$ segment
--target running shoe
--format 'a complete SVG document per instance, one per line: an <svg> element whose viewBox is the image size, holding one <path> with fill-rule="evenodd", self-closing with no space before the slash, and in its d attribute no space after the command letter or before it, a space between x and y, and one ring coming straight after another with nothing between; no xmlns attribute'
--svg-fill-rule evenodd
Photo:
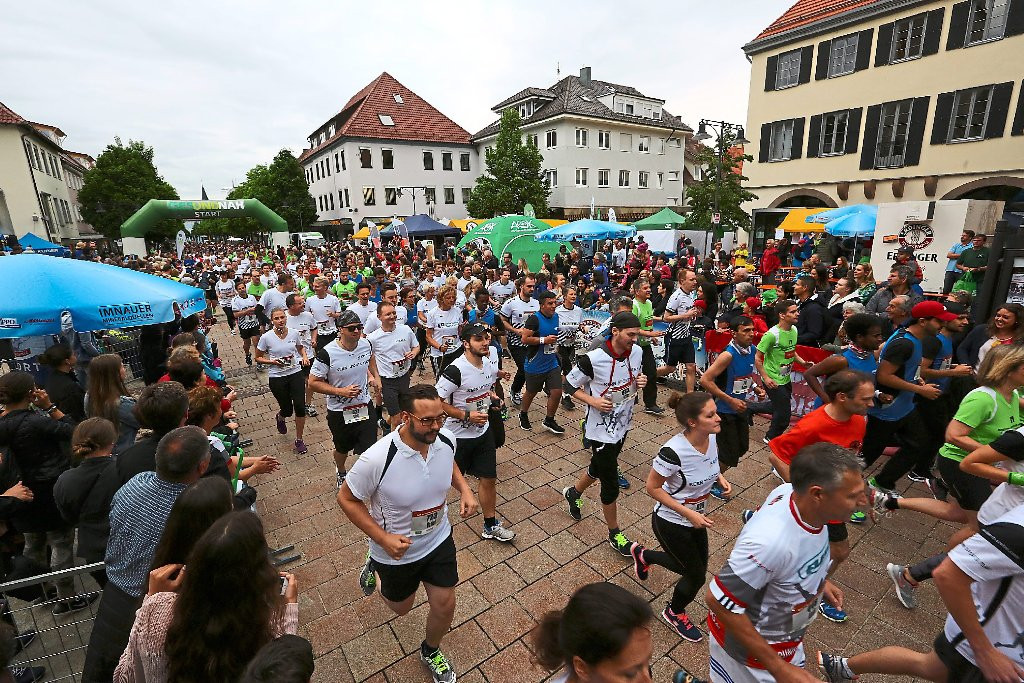
<svg viewBox="0 0 1024 683"><path fill-rule="evenodd" d="M827 619L836 623L840 623L845 622L848 618L847 614L841 609L835 606L823 599L819 604L818 607L819 612Z"/></svg>
<svg viewBox="0 0 1024 683"><path fill-rule="evenodd" d="M94 592L75 596L66 600L58 601L51 610L52 616L59 616L76 612L86 608L100 597L100 593Z"/></svg>
<svg viewBox="0 0 1024 683"><path fill-rule="evenodd" d="M574 486L569 486L562 490L563 496L568 504L568 512L575 521L580 521L582 518L582 495L576 491Z"/></svg>
<svg viewBox="0 0 1024 683"><path fill-rule="evenodd" d="M762 438L762 443L766 445L769 445L769 438L766 436Z"/></svg>
<svg viewBox="0 0 1024 683"><path fill-rule="evenodd" d="M230 335L234 337L235 335L236 337L236 331L235 329L231 329L230 331Z"/></svg>
<svg viewBox="0 0 1024 683"><path fill-rule="evenodd" d="M524 412L520 412L519 419L521 428L526 431L532 431L532 426L528 414Z"/></svg>
<svg viewBox="0 0 1024 683"><path fill-rule="evenodd" d="M672 612L670 605L666 607L661 614L664 621L682 638L687 641L696 643L702 641L703 637L700 631L692 622L685 611L678 613Z"/></svg>
<svg viewBox="0 0 1024 683"><path fill-rule="evenodd" d="M926 482L929 477L926 475L922 475L918 473L911 471L906 475L909 480L920 483Z"/></svg>
<svg viewBox="0 0 1024 683"><path fill-rule="evenodd" d="M894 491L888 491L880 495L876 494L872 497L872 505L876 513L881 517L888 518L892 517L895 511L899 509L896 501L900 497L898 493Z"/></svg>
<svg viewBox="0 0 1024 683"><path fill-rule="evenodd" d="M945 502L948 498L949 489L942 478L936 476L934 477L929 477L926 483L934 498L941 501Z"/></svg>
<svg viewBox="0 0 1024 683"><path fill-rule="evenodd" d="M571 411L575 409L575 404L570 397L564 396L561 402L564 409Z"/></svg>
<svg viewBox="0 0 1024 683"><path fill-rule="evenodd" d="M484 539L491 539L503 542L511 542L516 536L515 532L509 529L505 528L499 519L494 525L488 526L485 522L481 536Z"/></svg>
<svg viewBox="0 0 1024 683"><path fill-rule="evenodd" d="M887 573L893 582L896 590L896 597L903 606L908 609L915 609L916 603L915 587L911 582L907 580L904 574L905 567L897 564L889 563L886 567Z"/></svg>
<svg viewBox="0 0 1024 683"><path fill-rule="evenodd" d="M248 354L245 354L245 359L246 363L249 367L253 365L253 360L251 354L246 353Z"/></svg>
<svg viewBox="0 0 1024 683"><path fill-rule="evenodd" d="M15 636L15 654L19 653L30 645L37 638L37 633L35 629L28 629Z"/></svg>
<svg viewBox="0 0 1024 683"><path fill-rule="evenodd" d="M433 683L454 683L456 680L456 676L447 657L438 649L428 656L423 653L421 648L420 656L420 660L428 669L432 677Z"/></svg>
<svg viewBox="0 0 1024 683"><path fill-rule="evenodd" d="M645 581L649 575L649 566L644 560L643 554L645 549L641 544L635 542L630 545L630 553L634 563L634 572L639 581Z"/></svg>
<svg viewBox="0 0 1024 683"><path fill-rule="evenodd" d="M751 509L744 509L741 513L741 518L744 524L748 523L755 513L755 510Z"/></svg>
<svg viewBox="0 0 1024 683"><path fill-rule="evenodd" d="M340 471L336 471L337 481L337 488L340 492L340 489L344 483L346 478L347 472Z"/></svg>
<svg viewBox="0 0 1024 683"><path fill-rule="evenodd" d="M632 558L630 550L631 543L621 530L618 530L613 532L609 532L609 536L608 541L610 546L623 557Z"/></svg>
<svg viewBox="0 0 1024 683"><path fill-rule="evenodd" d="M15 683L32 683L43 680L46 676L46 668L42 666L28 667L22 667L12 666L9 669Z"/></svg>
<svg viewBox="0 0 1024 683"><path fill-rule="evenodd" d="M819 651L817 656L819 672L824 675L830 683L839 683L845 681L855 680L859 677L848 668L847 659L839 655L830 654Z"/></svg>
<svg viewBox="0 0 1024 683"><path fill-rule="evenodd" d="M280 434L287 434L287 425L284 417L279 413L275 415L277 429Z"/></svg>
<svg viewBox="0 0 1024 683"><path fill-rule="evenodd" d="M773 467L772 467L771 471L771 475L779 480L780 482L785 483L785 481L781 474Z"/></svg>
<svg viewBox="0 0 1024 683"><path fill-rule="evenodd" d="M373 562L367 550L366 560L358 578L359 585L364 595L369 596L375 591L377 582Z"/></svg>
<svg viewBox="0 0 1024 683"><path fill-rule="evenodd" d="M516 392L510 392L510 396L512 404L517 406L521 404L522 400L521 394Z"/></svg>
<svg viewBox="0 0 1024 683"><path fill-rule="evenodd" d="M306 412L308 417L318 417L318 412L314 406L310 405L306 405Z"/></svg>
<svg viewBox="0 0 1024 683"><path fill-rule="evenodd" d="M617 468L617 480L619 488L623 490L628 490L631 485L628 479L624 475L621 470L621 468Z"/></svg>
<svg viewBox="0 0 1024 683"><path fill-rule="evenodd" d="M876 492L876 495L879 495L883 493L889 492L892 490L880 486L877 482L875 477L869 477L867 481L868 486Z"/></svg>
<svg viewBox="0 0 1024 683"><path fill-rule="evenodd" d="M729 498L725 495L724 490L719 483L716 482L712 487L710 491L710 495L724 502L728 502Z"/></svg>
<svg viewBox="0 0 1024 683"><path fill-rule="evenodd" d="M504 422L511 418L509 411L507 407L503 405L501 408L501 418Z"/></svg>
<svg viewBox="0 0 1024 683"><path fill-rule="evenodd" d="M858 510L852 513L850 517L849 522L855 524L864 524L867 520L867 514L863 511Z"/></svg>
<svg viewBox="0 0 1024 683"><path fill-rule="evenodd" d="M296 439L294 443L294 448L296 453L300 455L306 454L309 450L302 439Z"/></svg>
<svg viewBox="0 0 1024 683"><path fill-rule="evenodd" d="M652 406L645 406L644 411L645 413L653 415L660 415L665 412L665 408L657 405Z"/></svg>
<svg viewBox="0 0 1024 683"><path fill-rule="evenodd" d="M699 678L688 671L684 668L679 668L673 676L673 683L708 683L703 679Z"/></svg>
<svg viewBox="0 0 1024 683"><path fill-rule="evenodd" d="M558 435L562 435L566 433L565 428L558 424L553 417L546 417L542 424L545 429L554 434Z"/></svg>

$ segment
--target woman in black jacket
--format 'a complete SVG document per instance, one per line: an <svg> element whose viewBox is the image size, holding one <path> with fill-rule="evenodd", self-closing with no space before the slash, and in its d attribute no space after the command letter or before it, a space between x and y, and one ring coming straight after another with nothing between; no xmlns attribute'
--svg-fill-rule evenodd
<svg viewBox="0 0 1024 683"><path fill-rule="evenodd" d="M77 360L71 348L65 344L59 344L47 348L38 358L39 362L52 369L50 375L46 382L45 390L51 401L64 413L76 423L86 419L84 404L85 388L80 384L74 372Z"/></svg>

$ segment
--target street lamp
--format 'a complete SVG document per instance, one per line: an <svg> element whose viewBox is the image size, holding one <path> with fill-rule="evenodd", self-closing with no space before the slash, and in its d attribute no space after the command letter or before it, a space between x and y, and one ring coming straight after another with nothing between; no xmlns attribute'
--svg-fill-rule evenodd
<svg viewBox="0 0 1024 683"><path fill-rule="evenodd" d="M694 140L703 141L711 139L711 135L707 132L709 127L717 132L718 136L716 160L717 164L717 171L715 179L714 214L720 214L720 194L723 159L725 152L725 137L727 133L734 132L735 136L734 142L738 144L747 144L751 142L745 138L745 131L742 125L716 120L701 119ZM709 234L712 228L708 226L705 231L705 255L709 254Z"/></svg>

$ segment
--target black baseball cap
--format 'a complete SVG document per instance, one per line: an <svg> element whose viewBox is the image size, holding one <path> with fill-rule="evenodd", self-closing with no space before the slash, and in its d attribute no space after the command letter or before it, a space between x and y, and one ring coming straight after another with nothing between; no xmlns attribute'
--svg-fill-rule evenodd
<svg viewBox="0 0 1024 683"><path fill-rule="evenodd" d="M641 323L638 317L631 312L623 311L612 316L610 323L610 328L622 329L637 328L641 327Z"/></svg>
<svg viewBox="0 0 1024 683"><path fill-rule="evenodd" d="M482 336L490 334L490 329L485 325L478 323L469 323L463 327L460 337L464 342L475 336Z"/></svg>

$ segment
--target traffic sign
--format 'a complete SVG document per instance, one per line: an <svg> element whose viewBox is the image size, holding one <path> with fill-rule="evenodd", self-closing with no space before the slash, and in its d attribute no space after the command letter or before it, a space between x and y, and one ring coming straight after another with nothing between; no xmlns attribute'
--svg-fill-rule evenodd
<svg viewBox="0 0 1024 683"><path fill-rule="evenodd" d="M712 214L712 223L716 225L720 224L721 222L721 214L716 212Z"/></svg>

